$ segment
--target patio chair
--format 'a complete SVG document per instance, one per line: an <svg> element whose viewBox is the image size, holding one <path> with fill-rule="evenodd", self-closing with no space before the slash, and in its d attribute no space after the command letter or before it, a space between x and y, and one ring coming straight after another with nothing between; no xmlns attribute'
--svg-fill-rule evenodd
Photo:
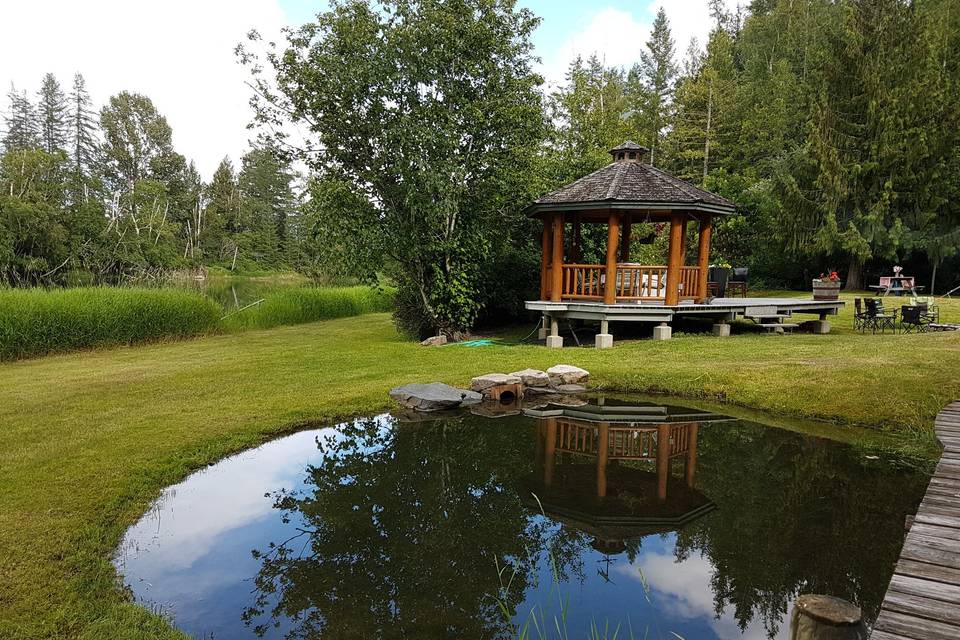
<svg viewBox="0 0 960 640"><path fill-rule="evenodd" d="M867 322L873 333L875 333L879 330L882 334L888 328L895 332L897 328L897 312L887 313L883 306L882 298L865 298L864 302L866 306Z"/></svg>
<svg viewBox="0 0 960 640"><path fill-rule="evenodd" d="M858 297L854 301L855 305L854 320L854 329L862 332L869 328L871 324L871 318L868 312L863 309L863 299Z"/></svg>
<svg viewBox="0 0 960 640"><path fill-rule="evenodd" d="M901 308L900 326L903 333L910 333L914 331L921 332L926 332L928 326L932 321L926 315L919 305L903 305Z"/></svg>
<svg viewBox="0 0 960 640"><path fill-rule="evenodd" d="M934 303L932 298L918 297L914 299L914 304L922 310L922 314L932 323L939 323L940 320L939 307Z"/></svg>
<svg viewBox="0 0 960 640"><path fill-rule="evenodd" d="M733 268L731 276L727 283L726 294L730 298L738 295L741 297L747 297L747 283L749 270L746 266L739 268Z"/></svg>

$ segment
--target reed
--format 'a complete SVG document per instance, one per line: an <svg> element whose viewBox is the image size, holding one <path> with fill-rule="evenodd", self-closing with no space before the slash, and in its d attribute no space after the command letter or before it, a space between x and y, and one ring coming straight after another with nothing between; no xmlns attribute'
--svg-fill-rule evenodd
<svg viewBox="0 0 960 640"><path fill-rule="evenodd" d="M222 323L225 331L237 331L249 329L262 329L285 325L291 325L378 312L387 312L393 309L394 298L392 290L372 288L364 286L322 288L306 287L282 289L270 294L260 303L225 316Z"/></svg>
<svg viewBox="0 0 960 640"><path fill-rule="evenodd" d="M171 289L84 287L58 290L40 289L0 289L0 359L7 360L31 357L49 353L112 345L141 343L162 339L195 336L215 330L222 312L219 305L195 293Z"/></svg>

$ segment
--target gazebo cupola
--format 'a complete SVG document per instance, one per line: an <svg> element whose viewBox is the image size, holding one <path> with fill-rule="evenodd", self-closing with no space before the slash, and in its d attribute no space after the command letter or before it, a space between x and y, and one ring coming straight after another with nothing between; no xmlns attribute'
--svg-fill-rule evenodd
<svg viewBox="0 0 960 640"><path fill-rule="evenodd" d="M592 301L606 305L647 303L674 306L684 302L701 302L706 298L710 243L714 216L734 214L735 206L723 198L673 176L649 164L649 149L628 140L610 151L613 161L606 166L536 200L528 209L528 214L543 221L540 299L546 301ZM641 222L669 223L669 246L666 264L644 266L630 261L632 223ZM604 264L581 263L580 232L582 224L607 224L606 260ZM698 253L695 265L687 266L684 241L689 223L696 224L699 231ZM568 226L572 235L570 243L565 240Z"/></svg>

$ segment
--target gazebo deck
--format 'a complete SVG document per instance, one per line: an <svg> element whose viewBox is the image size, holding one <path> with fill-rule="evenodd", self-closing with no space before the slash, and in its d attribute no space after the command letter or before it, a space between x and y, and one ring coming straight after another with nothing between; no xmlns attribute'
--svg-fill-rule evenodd
<svg viewBox="0 0 960 640"><path fill-rule="evenodd" d="M810 314L819 316L820 320L825 320L827 315L836 315L845 303L838 301L821 301L793 298L755 297L751 298L716 298L707 303L682 302L675 305L668 305L658 302L639 302L622 301L611 304L595 301L562 300L557 302L549 301L528 301L524 304L528 310L540 312L552 319L577 319L599 321L636 322L670 322L676 318L685 316L711 318L723 321L730 321L738 317L771 317L798 314Z"/></svg>

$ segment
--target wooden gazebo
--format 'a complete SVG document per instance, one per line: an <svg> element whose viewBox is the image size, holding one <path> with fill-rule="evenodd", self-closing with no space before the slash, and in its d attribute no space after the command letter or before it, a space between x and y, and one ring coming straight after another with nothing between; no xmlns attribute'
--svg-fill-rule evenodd
<svg viewBox="0 0 960 640"><path fill-rule="evenodd" d="M622 302L657 303L673 307L683 301L701 302L706 299L710 243L714 216L734 214L735 206L723 198L692 185L650 165L648 149L628 141L610 151L614 162L596 171L536 200L528 209L529 214L543 220L540 300L556 302L563 300L595 301L610 305ZM663 265L644 265L630 262L632 224L638 222L669 223L669 246L667 263ZM582 264L580 242L582 224L607 224L606 260L604 264ZM688 266L684 243L689 224L695 224L700 232L696 265ZM569 224L573 238L568 242L564 233Z"/></svg>

